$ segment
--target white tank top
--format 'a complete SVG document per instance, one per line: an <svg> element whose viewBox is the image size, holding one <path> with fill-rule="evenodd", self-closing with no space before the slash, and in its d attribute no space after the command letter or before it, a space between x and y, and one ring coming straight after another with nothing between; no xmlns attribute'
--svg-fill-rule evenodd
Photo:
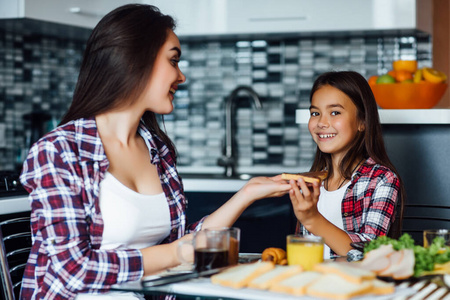
<svg viewBox="0 0 450 300"><path fill-rule="evenodd" d="M146 195L135 192L124 185L111 174L107 172L104 179L100 184L100 207L104 223L104 227L102 243L100 249L140 249L158 244L169 235L171 227L170 215L168 203L163 192L156 195Z"/></svg>
<svg viewBox="0 0 450 300"><path fill-rule="evenodd" d="M130 189L124 185L111 174L107 172L104 179L100 184L100 195L99 200L104 226L102 243L100 249L110 250L111 249L140 249L158 244L170 234L170 213L167 201L163 192L156 195L146 195L140 194ZM109 292L105 294L78 294L76 300L130 300L145 299L140 295L129 292Z"/></svg>
<svg viewBox="0 0 450 300"><path fill-rule="evenodd" d="M337 190L333 191L328 191L325 189L323 183L320 189L320 194L318 204L317 203L318 210L326 219L337 227L343 230L343 223L341 207L344 196L347 188L350 184L351 180L349 182ZM324 259L330 259L330 248L326 245L324 245Z"/></svg>

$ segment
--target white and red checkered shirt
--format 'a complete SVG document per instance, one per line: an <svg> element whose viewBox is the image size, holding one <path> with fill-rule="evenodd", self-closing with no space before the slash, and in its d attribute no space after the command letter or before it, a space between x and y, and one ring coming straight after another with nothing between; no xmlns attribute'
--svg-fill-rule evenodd
<svg viewBox="0 0 450 300"><path fill-rule="evenodd" d="M379 236L386 235L395 219L395 210L398 199L400 187L400 182L396 174L386 167L376 163L372 158L368 158L358 169L353 175L350 184L347 188L343 199L341 208L344 230L349 236L353 242L369 241ZM310 234L299 222L295 233ZM348 259L353 260L360 256L355 250L351 250L348 256L353 256ZM335 253L331 250L330 257L336 257Z"/></svg>
<svg viewBox="0 0 450 300"><path fill-rule="evenodd" d="M109 165L97 128L94 118L71 121L53 130L33 145L23 166L21 181L28 193L31 204L31 225L33 240L33 245L25 271L22 286L21 299L72 299L79 293L95 293L107 291L111 285L140 279L143 274L142 256L140 250L100 250L103 230L103 221L99 207L99 186ZM157 166L163 190L169 205L171 222L171 233L162 243L171 242L184 235L187 231L200 229L201 221L186 227L186 200L181 180L177 172L173 155L165 144L141 123L138 131L146 143L151 157L151 163Z"/></svg>

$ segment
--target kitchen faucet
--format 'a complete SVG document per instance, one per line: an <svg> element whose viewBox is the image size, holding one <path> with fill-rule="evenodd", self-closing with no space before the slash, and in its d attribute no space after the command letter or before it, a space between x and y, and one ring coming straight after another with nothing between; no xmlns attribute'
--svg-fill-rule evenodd
<svg viewBox="0 0 450 300"><path fill-rule="evenodd" d="M225 120L226 126L224 154L221 158L218 159L218 165L225 167L225 177L231 177L235 175L235 170L237 159L235 154L234 137L234 130L233 130L235 123L236 102L239 98L237 97L240 92L244 92L250 96L253 101L255 108L258 110L262 109L262 105L260 100L257 94L251 87L247 86L238 86L232 91L226 100L225 115Z"/></svg>

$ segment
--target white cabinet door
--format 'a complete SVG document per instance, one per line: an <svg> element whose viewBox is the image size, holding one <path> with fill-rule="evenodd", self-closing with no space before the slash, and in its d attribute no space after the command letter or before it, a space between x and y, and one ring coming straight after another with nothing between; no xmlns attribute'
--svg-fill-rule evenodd
<svg viewBox="0 0 450 300"><path fill-rule="evenodd" d="M177 31L179 35L209 35L261 33L306 32L330 31L402 29L414 29L416 25L416 0L139 0L132 1L128 0L1 0L0 5L0 18L20 18L24 17L84 27L93 28L104 15L113 9L121 5L134 2L152 4L160 8L163 13L171 15L178 21Z"/></svg>
<svg viewBox="0 0 450 300"><path fill-rule="evenodd" d="M366 30L405 29L416 29L416 0L169 0L149 0L143 1L158 6L163 13L173 15L178 21L177 34L182 35L200 35L260 33L302 32L333 31Z"/></svg>
<svg viewBox="0 0 450 300"><path fill-rule="evenodd" d="M113 9L123 4L132 2L127 0L2 0L0 6L0 18L28 18L64 24L89 28L93 28L104 15Z"/></svg>

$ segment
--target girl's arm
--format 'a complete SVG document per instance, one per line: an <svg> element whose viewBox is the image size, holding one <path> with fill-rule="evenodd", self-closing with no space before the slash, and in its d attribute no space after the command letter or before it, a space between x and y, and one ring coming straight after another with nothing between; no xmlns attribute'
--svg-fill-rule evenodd
<svg viewBox="0 0 450 300"><path fill-rule="evenodd" d="M338 255L346 255L348 251L352 249L349 243L372 240L378 236L386 235L392 223L395 212L395 207L398 200L398 194L400 187L400 183L397 176L390 171L385 171L379 170L377 175L369 177L370 183L363 183L365 192L357 192L371 199L368 201L357 201L357 205L361 205L361 207L355 208L363 212L361 219L365 223L357 222L348 222L350 227L345 231L338 228L324 218L317 210L317 203L319 195L319 184L313 185L313 190L308 189L305 183L291 181L292 188L290 192L291 199L297 218L308 231L324 238L326 244Z"/></svg>
<svg viewBox="0 0 450 300"><path fill-rule="evenodd" d="M397 176L391 170L387 171L381 168L374 171L375 176L372 174L364 180L360 178L353 188L354 194L362 195L356 200L354 209L362 212L361 221L355 222L346 221L348 233L353 242L358 242L371 240L379 236L387 235L391 225L394 220L395 213L395 209L397 205L400 187L400 182ZM361 197L367 198L371 201L362 201ZM361 188L359 185L363 186L363 191L354 191Z"/></svg>
<svg viewBox="0 0 450 300"><path fill-rule="evenodd" d="M301 178L296 182L293 180L290 181L291 186L290 197L296 217L308 231L317 236L321 236L326 244L337 254L344 257L352 248L350 244L352 241L348 234L344 231L340 229L330 222L320 214L317 208L317 204L320 192L319 183L316 182L312 184L312 189L308 188L304 180Z"/></svg>

